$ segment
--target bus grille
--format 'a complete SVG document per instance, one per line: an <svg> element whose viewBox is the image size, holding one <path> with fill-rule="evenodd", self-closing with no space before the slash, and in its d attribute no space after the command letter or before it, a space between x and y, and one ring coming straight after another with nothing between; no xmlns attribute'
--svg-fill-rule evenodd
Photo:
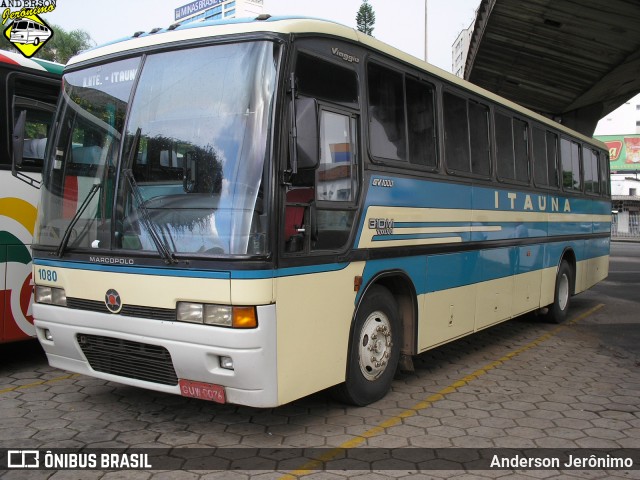
<svg viewBox="0 0 640 480"><path fill-rule="evenodd" d="M176 321L176 313L175 309L156 308L152 307L124 304L119 314L124 316L146 318L157 320L172 321ZM77 309L102 313L110 313L104 302L77 298L67 297L67 308Z"/></svg>
<svg viewBox="0 0 640 480"><path fill-rule="evenodd" d="M174 369L169 351L163 347L159 346L101 336L82 334L77 334L77 340L92 369L99 372L166 385L178 385L178 379Z"/></svg>

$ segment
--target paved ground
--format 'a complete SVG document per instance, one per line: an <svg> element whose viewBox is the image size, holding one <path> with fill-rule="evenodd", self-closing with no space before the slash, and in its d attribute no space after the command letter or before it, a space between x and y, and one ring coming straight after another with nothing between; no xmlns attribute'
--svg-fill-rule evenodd
<svg viewBox="0 0 640 480"><path fill-rule="evenodd" d="M610 278L593 290L575 298L570 321L560 326L545 323L531 314L421 355L416 361L416 373L397 375L391 394L367 408L349 407L336 403L324 391L279 408L266 410L217 404L141 390L50 368L36 344L0 347L0 448L161 447L241 447L245 448L322 447L325 458L335 470L305 472L314 456L289 458L275 465L272 457L265 458L264 470L218 471L196 470L198 463L182 463L183 471L0 471L2 479L131 479L138 480L242 478L376 479L381 478L640 478L640 470L581 471L433 470L417 472L401 461L395 470L338 470L342 451L334 447L427 448L636 448L640 450L640 288L640 245L615 245ZM236 457L230 468L241 468L247 461L233 449L228 452Z"/></svg>

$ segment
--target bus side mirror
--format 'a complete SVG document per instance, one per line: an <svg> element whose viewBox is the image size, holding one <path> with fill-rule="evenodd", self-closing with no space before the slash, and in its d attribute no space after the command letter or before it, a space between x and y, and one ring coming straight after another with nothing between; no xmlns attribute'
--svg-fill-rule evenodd
<svg viewBox="0 0 640 480"><path fill-rule="evenodd" d="M17 171L22 168L24 145L24 140L27 110L22 110L14 126L12 137L13 154L12 159L12 175L17 177Z"/></svg>
<svg viewBox="0 0 640 480"><path fill-rule="evenodd" d="M298 164L298 168L305 169L317 168L319 161L319 152L320 148L319 143L318 110L317 101L313 98L301 97L296 100L296 117L297 139L296 144Z"/></svg>

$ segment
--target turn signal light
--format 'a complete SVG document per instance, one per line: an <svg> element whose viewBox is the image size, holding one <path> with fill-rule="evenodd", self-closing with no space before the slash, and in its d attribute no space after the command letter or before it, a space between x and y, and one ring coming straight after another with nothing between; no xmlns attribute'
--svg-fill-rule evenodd
<svg viewBox="0 0 640 480"><path fill-rule="evenodd" d="M177 321L243 329L253 328L257 328L257 316L255 307L251 306L230 306L209 304L205 304L190 302L178 302L176 310Z"/></svg>
<svg viewBox="0 0 640 480"><path fill-rule="evenodd" d="M257 323L256 312L255 307L233 307L233 328L253 328L257 327Z"/></svg>

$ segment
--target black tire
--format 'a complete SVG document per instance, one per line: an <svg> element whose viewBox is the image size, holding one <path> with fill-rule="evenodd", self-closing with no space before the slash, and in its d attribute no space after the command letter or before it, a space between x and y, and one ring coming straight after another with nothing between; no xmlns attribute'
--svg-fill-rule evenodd
<svg viewBox="0 0 640 480"><path fill-rule="evenodd" d="M35 46L39 45L40 41L39 38L36 38L34 41L34 46Z"/></svg>
<svg viewBox="0 0 640 480"><path fill-rule="evenodd" d="M559 266L556 278L554 293L554 302L549 308L547 318L550 322L559 324L565 321L568 315L568 311L570 307L574 281L574 273L569 263L563 260Z"/></svg>
<svg viewBox="0 0 640 480"><path fill-rule="evenodd" d="M401 335L398 306L394 297L386 288L379 286L372 286L367 292L357 311L353 328L347 362L346 381L334 388L334 394L337 399L346 403L361 406L367 405L384 397L389 390L396 371L400 355Z"/></svg>

